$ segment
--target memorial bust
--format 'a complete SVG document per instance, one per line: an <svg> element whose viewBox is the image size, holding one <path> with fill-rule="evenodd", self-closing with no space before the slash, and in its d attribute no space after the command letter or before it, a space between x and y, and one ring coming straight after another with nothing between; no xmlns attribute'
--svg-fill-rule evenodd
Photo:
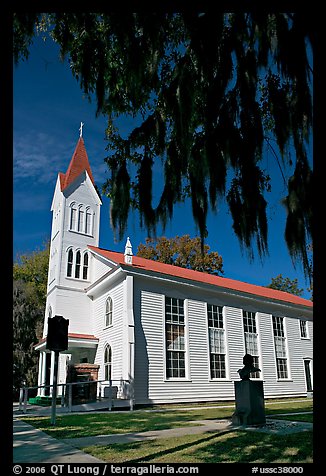
<svg viewBox="0 0 326 476"><path fill-rule="evenodd" d="M250 374L256 372L261 372L261 370L253 365L253 359L252 355L248 354L246 354L243 358L243 362L244 366L243 368L238 370L239 375L242 380L250 380Z"/></svg>

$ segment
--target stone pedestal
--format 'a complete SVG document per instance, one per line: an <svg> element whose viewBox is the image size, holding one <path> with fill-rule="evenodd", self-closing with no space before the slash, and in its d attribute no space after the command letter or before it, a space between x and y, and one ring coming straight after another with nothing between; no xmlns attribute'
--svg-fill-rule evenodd
<svg viewBox="0 0 326 476"><path fill-rule="evenodd" d="M232 423L235 425L264 425L266 422L264 400L263 382L261 381L242 380L234 383L235 385L235 396L236 410L232 417Z"/></svg>

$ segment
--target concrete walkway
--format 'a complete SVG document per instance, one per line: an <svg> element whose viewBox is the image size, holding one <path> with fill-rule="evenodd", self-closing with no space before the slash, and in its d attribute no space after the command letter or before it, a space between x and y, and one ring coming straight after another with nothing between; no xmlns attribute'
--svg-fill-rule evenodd
<svg viewBox="0 0 326 476"><path fill-rule="evenodd" d="M18 419L13 419L13 462L18 463L102 463L102 461L77 449L73 446L50 436L28 424Z"/></svg>
<svg viewBox="0 0 326 476"><path fill-rule="evenodd" d="M159 430L155 430L143 432L118 434L101 435L90 437L84 437L68 439L62 440L78 448L81 448L94 445L108 445L118 443L131 443L137 441L149 440L160 438L165 438L178 437L193 434L200 434L208 432L218 432L220 431L234 429L229 420L197 420L188 423L193 423L194 426L190 426L177 428Z"/></svg>

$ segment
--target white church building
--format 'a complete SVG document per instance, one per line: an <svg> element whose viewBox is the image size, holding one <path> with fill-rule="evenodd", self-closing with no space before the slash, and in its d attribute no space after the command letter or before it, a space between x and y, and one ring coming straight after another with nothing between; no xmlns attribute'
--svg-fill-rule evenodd
<svg viewBox="0 0 326 476"><path fill-rule="evenodd" d="M80 136L66 173L58 173L51 210L53 214L46 307L43 338L34 349L40 352L38 386L53 383L54 353L46 348L47 320L57 314L69 320L68 349L61 353L59 359L58 382L65 383L69 365L95 369L95 379L101 381L101 391L111 384L117 386L117 396L131 393L135 404L146 404L227 400L234 400L234 381L240 380L238 370L243 367L242 357L249 352L254 358L254 364L262 370L251 378L264 381L264 393L267 398L310 395L313 389L313 306L311 301L291 294L226 278L165 264L134 256L129 238L124 253L99 248L99 232L101 200L96 190L83 138ZM39 395L46 394L43 387Z"/></svg>

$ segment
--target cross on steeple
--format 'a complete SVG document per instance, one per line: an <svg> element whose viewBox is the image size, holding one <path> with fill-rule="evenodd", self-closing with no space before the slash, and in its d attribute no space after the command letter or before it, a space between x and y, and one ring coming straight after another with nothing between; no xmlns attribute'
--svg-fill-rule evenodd
<svg viewBox="0 0 326 476"><path fill-rule="evenodd" d="M82 135L84 123L83 124L81 121L79 130L80 132L80 137L82 137Z"/></svg>

